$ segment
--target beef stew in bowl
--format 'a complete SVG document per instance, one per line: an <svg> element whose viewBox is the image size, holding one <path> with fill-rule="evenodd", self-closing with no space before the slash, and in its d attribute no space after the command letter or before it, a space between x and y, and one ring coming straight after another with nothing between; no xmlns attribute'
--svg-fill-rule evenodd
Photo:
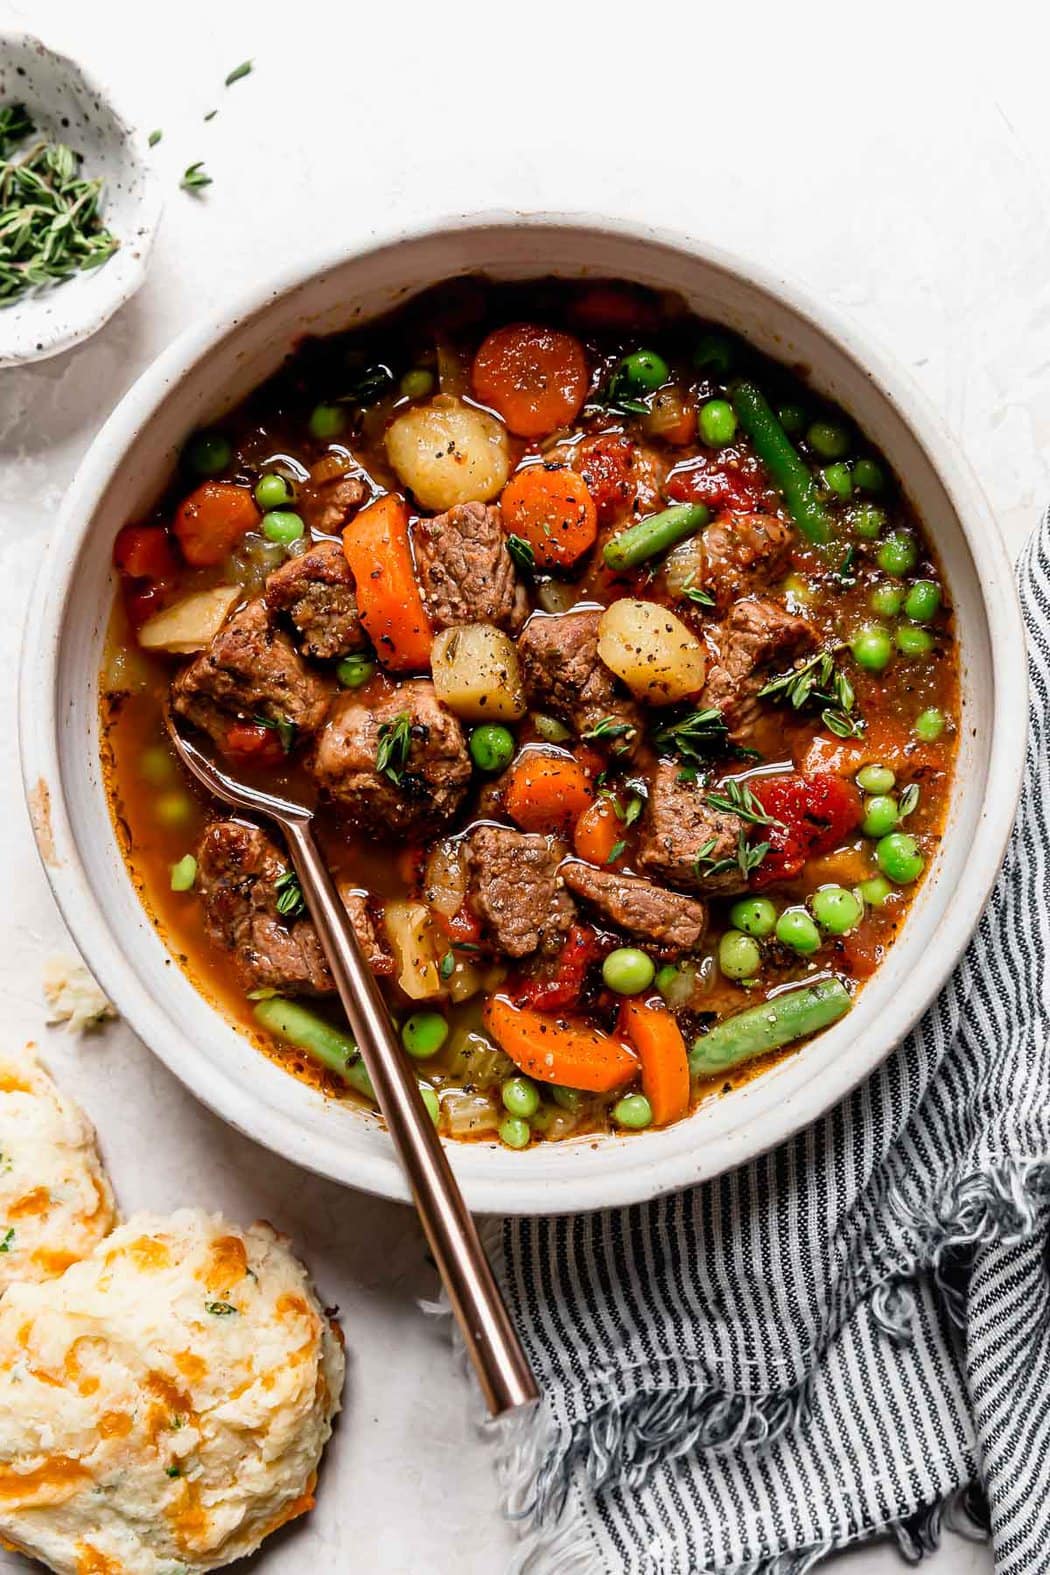
<svg viewBox="0 0 1050 1575"><path fill-rule="evenodd" d="M152 518L126 527L115 544L122 585L102 688L107 778L122 845L143 898L194 980L292 1071L336 1094L368 1099L367 1077L333 1005L327 969L283 851L259 829L221 815L181 779L162 732L164 699L260 783L317 798L320 836L446 1136L500 1138L507 1147L677 1121L695 1104L761 1072L843 1014L892 941L944 824L955 748L958 676L951 614L940 568L889 466L849 421L792 374L664 296L613 283L501 285L475 279L426 293L357 332L311 341L218 428L191 438L178 476Z"/></svg>

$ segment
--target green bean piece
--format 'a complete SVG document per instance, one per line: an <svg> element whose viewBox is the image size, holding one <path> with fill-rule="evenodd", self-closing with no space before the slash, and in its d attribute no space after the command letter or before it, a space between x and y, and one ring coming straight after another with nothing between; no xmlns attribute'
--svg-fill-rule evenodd
<svg viewBox="0 0 1050 1575"><path fill-rule="evenodd" d="M257 1002L254 1007L254 1016L261 1026L309 1056L316 1063L340 1077L347 1085L373 1102L376 1098L371 1082L354 1040L348 1033L332 1025L309 1009L294 1001L277 996Z"/></svg>
<svg viewBox="0 0 1050 1575"><path fill-rule="evenodd" d="M691 1074L695 1077L717 1076L732 1067L800 1039L828 1026L844 1015L852 1004L848 990L838 978L826 978L811 984L787 991L757 1006L749 1008L724 1020L695 1041L689 1057Z"/></svg>
<svg viewBox="0 0 1050 1575"><path fill-rule="evenodd" d="M606 543L603 554L606 565L616 571L631 568L669 549L704 528L710 520L710 511L705 505L683 503L649 516L633 524L613 537Z"/></svg>
<svg viewBox="0 0 1050 1575"><path fill-rule="evenodd" d="M827 543L833 535L831 518L820 499L810 470L801 458L764 395L754 384L739 380L731 388L731 398L741 424L774 484L781 493L793 520L808 540L818 545Z"/></svg>

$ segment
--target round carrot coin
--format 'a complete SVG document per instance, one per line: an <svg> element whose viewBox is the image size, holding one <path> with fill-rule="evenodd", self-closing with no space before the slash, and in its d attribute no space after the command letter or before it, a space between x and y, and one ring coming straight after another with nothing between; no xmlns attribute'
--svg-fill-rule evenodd
<svg viewBox="0 0 1050 1575"><path fill-rule="evenodd" d="M479 401L497 411L513 434L527 438L540 438L573 421L583 404L589 388L589 375L583 345L570 334L534 324L522 323L500 328L489 334L476 353L472 370L472 388Z"/></svg>

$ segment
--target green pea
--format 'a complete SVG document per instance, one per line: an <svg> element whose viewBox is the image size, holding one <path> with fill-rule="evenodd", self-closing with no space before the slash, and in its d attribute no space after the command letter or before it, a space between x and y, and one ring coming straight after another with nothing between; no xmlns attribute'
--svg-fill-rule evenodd
<svg viewBox="0 0 1050 1575"><path fill-rule="evenodd" d="M188 854L172 865L170 876L170 887L173 892L183 893L191 890L194 886L197 874L197 859L192 855Z"/></svg>
<svg viewBox="0 0 1050 1575"><path fill-rule="evenodd" d="M870 603L874 611L885 617L895 617L901 610L905 596L904 588L890 582L885 582L875 586L871 593Z"/></svg>
<svg viewBox="0 0 1050 1575"><path fill-rule="evenodd" d="M863 916L863 902L851 891L836 884L818 889L812 896L811 903L813 914L818 923L824 930L833 935L844 935L854 928Z"/></svg>
<svg viewBox="0 0 1050 1575"><path fill-rule="evenodd" d="M193 817L194 804L189 795L180 790L172 790L157 797L153 802L155 816L160 824L169 829L179 829L189 824Z"/></svg>
<svg viewBox="0 0 1050 1575"><path fill-rule="evenodd" d="M337 679L342 686L352 689L361 687L373 677L376 671L376 663L368 656L361 654L353 654L342 659L337 665L335 670Z"/></svg>
<svg viewBox="0 0 1050 1575"><path fill-rule="evenodd" d="M775 934L778 941L803 955L809 955L817 951L821 944L821 937L816 925L804 907L794 907L785 910L778 918L775 929Z"/></svg>
<svg viewBox="0 0 1050 1575"><path fill-rule="evenodd" d="M879 794L866 799L864 807L865 813L860 827L864 834L875 839L884 837L895 828L898 822L898 806L896 800L889 796Z"/></svg>
<svg viewBox="0 0 1050 1575"><path fill-rule="evenodd" d="M553 1101L561 1108L573 1114L578 1113L584 1096L581 1091L560 1085L551 1085L550 1092Z"/></svg>
<svg viewBox="0 0 1050 1575"><path fill-rule="evenodd" d="M612 1117L615 1123L623 1128L638 1130L643 1129L651 1125L653 1117L650 1103L644 1094L637 1093L623 1096L612 1108Z"/></svg>
<svg viewBox="0 0 1050 1575"><path fill-rule="evenodd" d="M914 724L914 730L917 736L924 742L932 742L939 738L945 727L945 719L943 714L938 708L928 708L919 715Z"/></svg>
<svg viewBox="0 0 1050 1575"><path fill-rule="evenodd" d="M775 906L769 899L757 897L742 899L734 903L730 910L730 920L733 926L747 935L762 938L768 937L775 929L777 914Z"/></svg>
<svg viewBox="0 0 1050 1575"><path fill-rule="evenodd" d="M831 492L840 497L846 498L852 495L853 487L853 482L850 470L844 463L834 463L825 467L821 473L823 484Z"/></svg>
<svg viewBox="0 0 1050 1575"><path fill-rule="evenodd" d="M487 773L501 772L510 762L515 752L515 739L510 730L500 724L484 724L473 729L470 735L469 746L471 757L478 768Z"/></svg>
<svg viewBox="0 0 1050 1575"><path fill-rule="evenodd" d="M432 391L435 381L433 372L426 368L413 368L405 373L400 380L400 391L403 396L411 400L423 399Z"/></svg>
<svg viewBox="0 0 1050 1575"><path fill-rule="evenodd" d="M904 602L904 611L907 617L917 623L930 622L936 615L940 608L942 599L940 588L933 580L918 580L913 583L908 592Z"/></svg>
<svg viewBox="0 0 1050 1575"><path fill-rule="evenodd" d="M934 637L928 630L917 625L901 624L896 631L896 645L902 655L909 657L927 655L934 647Z"/></svg>
<svg viewBox="0 0 1050 1575"><path fill-rule="evenodd" d="M655 974L654 964L645 952L633 947L622 947L610 952L603 961L602 972L603 979L608 988L621 995L634 995L646 989L652 984Z"/></svg>
<svg viewBox="0 0 1050 1575"><path fill-rule="evenodd" d="M870 906L879 907L883 906L893 891L892 885L881 875L871 877L860 883L858 890L864 901Z"/></svg>
<svg viewBox="0 0 1050 1575"><path fill-rule="evenodd" d="M797 404L788 403L781 406L778 411L778 419L785 432L790 436L794 437L800 435L806 426L807 418L804 408Z"/></svg>
<svg viewBox="0 0 1050 1575"><path fill-rule="evenodd" d="M265 511L282 509L294 499L293 489L285 477L278 472L268 472L261 476L255 487L255 499L260 508Z"/></svg>
<svg viewBox="0 0 1050 1575"><path fill-rule="evenodd" d="M909 834L896 832L882 838L876 845L876 859L882 873L895 884L908 884L917 880L924 867L924 860L915 838Z"/></svg>
<svg viewBox="0 0 1050 1575"><path fill-rule="evenodd" d="M729 930L721 937L718 947L718 960L721 971L729 979L750 979L756 975L761 965L761 952L757 941L749 935L737 930Z"/></svg>
<svg viewBox="0 0 1050 1575"><path fill-rule="evenodd" d="M706 332L699 337L693 352L693 363L695 368L702 371L715 378L725 378L731 370L735 359L735 348L731 340L723 334L715 332Z"/></svg>
<svg viewBox="0 0 1050 1575"><path fill-rule="evenodd" d="M661 966L655 976L655 986L662 995L666 991L672 989L679 977L679 971L676 965L672 963L668 963Z"/></svg>
<svg viewBox="0 0 1050 1575"><path fill-rule="evenodd" d="M440 1122L440 1102L436 1090L428 1085L420 1084L421 1097L436 1128Z"/></svg>
<svg viewBox="0 0 1050 1575"><path fill-rule="evenodd" d="M499 1138L505 1145L518 1150L523 1149L528 1146L531 1139L531 1129L528 1122L520 1117L509 1116L499 1125L498 1132Z"/></svg>
<svg viewBox="0 0 1050 1575"><path fill-rule="evenodd" d="M888 574L900 576L910 573L918 559L918 550L914 537L906 532L898 531L888 536L881 544L877 553L877 561L880 568Z"/></svg>
<svg viewBox="0 0 1050 1575"><path fill-rule="evenodd" d="M737 430L737 416L732 406L727 400L713 399L706 402L700 409L698 415L698 428L701 439L708 447L719 448L732 442Z"/></svg>
<svg viewBox="0 0 1050 1575"><path fill-rule="evenodd" d="M321 403L314 408L309 419L310 433L319 440L329 440L341 435L346 424L346 414L343 408L338 405Z"/></svg>
<svg viewBox="0 0 1050 1575"><path fill-rule="evenodd" d="M886 481L882 467L874 460L870 458L860 458L855 461L853 467L853 483L859 490L876 494L880 493L885 489Z"/></svg>
<svg viewBox="0 0 1050 1575"><path fill-rule="evenodd" d="M229 440L218 431L206 430L197 433L190 439L185 452L185 459L189 468L198 475L205 477L218 475L227 468L232 458L233 450Z"/></svg>
<svg viewBox="0 0 1050 1575"><path fill-rule="evenodd" d="M298 513L287 510L271 510L263 515L260 527L262 534L270 541L286 546L302 538L305 532L304 522Z"/></svg>
<svg viewBox="0 0 1050 1575"><path fill-rule="evenodd" d="M853 507L849 515L849 522L855 534L864 539L874 540L880 535L886 523L885 510L874 504L863 502Z"/></svg>
<svg viewBox="0 0 1050 1575"><path fill-rule="evenodd" d="M660 355L655 352L643 349L632 353L623 358L618 369L621 379L636 389L642 391L653 391L668 381L670 375L667 363Z"/></svg>
<svg viewBox="0 0 1050 1575"><path fill-rule="evenodd" d="M501 1091L502 1102L511 1116L527 1119L535 1114L540 1104L540 1096L535 1084L525 1077L513 1077L503 1083Z"/></svg>
<svg viewBox="0 0 1050 1575"><path fill-rule="evenodd" d="M849 435L845 428L835 422L818 420L810 424L806 436L808 444L817 456L823 459L838 460L844 458L849 451L850 445Z"/></svg>
<svg viewBox="0 0 1050 1575"><path fill-rule="evenodd" d="M864 793L880 795L891 792L896 782L895 774L891 769L880 764L873 763L864 766L856 773L855 780L857 785Z"/></svg>
<svg viewBox="0 0 1050 1575"><path fill-rule="evenodd" d="M143 750L139 763L140 773L146 782L153 786L161 786L173 780L175 773L175 762L168 749L161 745L155 745Z"/></svg>
<svg viewBox="0 0 1050 1575"><path fill-rule="evenodd" d="M401 1029L401 1041L406 1051L415 1059L427 1059L438 1053L448 1037L449 1025L444 1016L436 1012L421 1011L411 1014L404 1022Z"/></svg>
<svg viewBox="0 0 1050 1575"><path fill-rule="evenodd" d="M869 671L880 672L885 669L892 657L893 646L889 630L881 625L868 625L857 631L850 642L852 654L860 666Z"/></svg>

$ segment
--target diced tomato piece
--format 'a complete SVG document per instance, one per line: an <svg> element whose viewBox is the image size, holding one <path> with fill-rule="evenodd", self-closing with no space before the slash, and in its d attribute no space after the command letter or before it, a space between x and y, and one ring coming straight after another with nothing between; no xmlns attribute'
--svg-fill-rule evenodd
<svg viewBox="0 0 1050 1575"><path fill-rule="evenodd" d="M167 587L162 583L152 582L148 580L137 580L125 579L123 587L124 604L129 621L134 629L138 630L144 622L163 606Z"/></svg>
<svg viewBox="0 0 1050 1575"><path fill-rule="evenodd" d="M604 433L581 444L577 454L576 467L585 482L596 509L600 525L611 523L632 503L635 491L632 479L634 444L620 433Z"/></svg>
<svg viewBox="0 0 1050 1575"><path fill-rule="evenodd" d="M262 766L276 765L284 761L286 755L278 731L258 723L234 722L228 727L224 748L227 754L247 764Z"/></svg>
<svg viewBox="0 0 1050 1575"><path fill-rule="evenodd" d="M435 909L431 910L435 922L445 935L454 942L478 943L481 936L481 926L475 914L465 904L453 915L446 915Z"/></svg>
<svg viewBox="0 0 1050 1575"><path fill-rule="evenodd" d="M741 512L753 511L761 507L764 490L758 479L731 465L718 465L702 456L671 472L667 480L665 490L668 498L676 502L702 503L711 508L724 508Z"/></svg>
<svg viewBox="0 0 1050 1575"><path fill-rule="evenodd" d="M158 526L127 526L118 533L114 545L113 556L114 564L121 573L131 578L161 581L174 577L178 569L178 562L166 530Z"/></svg>
<svg viewBox="0 0 1050 1575"><path fill-rule="evenodd" d="M512 991L515 1002L542 1011L558 1011L575 1007L581 998L588 970L602 953L596 932L588 925L576 924L571 927L562 948L555 958L542 966L540 971L523 979Z"/></svg>
<svg viewBox="0 0 1050 1575"><path fill-rule="evenodd" d="M851 782L829 773L819 773L807 777L797 774L758 780L752 784L752 791L767 813L775 817L779 825L761 828L761 838L770 842L770 851L752 877L751 886L756 889L797 876L809 857L828 853L843 843L860 822L863 813L860 793Z"/></svg>
<svg viewBox="0 0 1050 1575"><path fill-rule="evenodd" d="M591 330L640 331L652 331L659 326L659 313L656 303L641 291L612 283L593 285L585 289L574 302L573 313L580 325Z"/></svg>

